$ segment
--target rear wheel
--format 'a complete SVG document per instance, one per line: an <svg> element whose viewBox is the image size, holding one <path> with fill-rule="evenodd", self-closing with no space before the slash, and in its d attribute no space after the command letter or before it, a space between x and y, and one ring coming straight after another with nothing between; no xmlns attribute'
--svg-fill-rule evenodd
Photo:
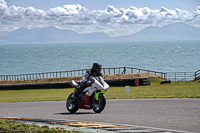
<svg viewBox="0 0 200 133"><path fill-rule="evenodd" d="M75 99L73 97L72 99L72 94L74 93L71 93L68 98L66 102L66 106L67 110L71 113L75 113L78 109L78 105L79 104L75 103L70 102Z"/></svg>
<svg viewBox="0 0 200 133"><path fill-rule="evenodd" d="M99 113L102 112L105 107L106 103L106 98L104 94L99 94L99 98L97 101L94 96L94 99L93 97L92 106L93 110L95 113Z"/></svg>

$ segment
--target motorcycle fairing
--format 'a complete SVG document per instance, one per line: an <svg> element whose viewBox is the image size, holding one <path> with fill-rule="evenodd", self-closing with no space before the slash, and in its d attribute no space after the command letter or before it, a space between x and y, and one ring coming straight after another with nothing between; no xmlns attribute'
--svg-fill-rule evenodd
<svg viewBox="0 0 200 133"><path fill-rule="evenodd" d="M105 82L104 81L103 85L99 82L101 81L96 80L98 79L93 78L95 82L92 83L91 86L90 86L86 88L85 88L83 92L87 92L85 93L90 96L94 93L94 91L98 90L102 90L107 91L107 90L109 87L109 85Z"/></svg>
<svg viewBox="0 0 200 133"><path fill-rule="evenodd" d="M86 93L84 96L82 92L81 95L83 99L84 100L80 103L78 103L78 108L91 109L92 107L90 101L90 95L89 97Z"/></svg>
<svg viewBox="0 0 200 133"><path fill-rule="evenodd" d="M82 91L86 93L86 95L91 96L96 89L93 88L95 87L90 86L86 88Z"/></svg>

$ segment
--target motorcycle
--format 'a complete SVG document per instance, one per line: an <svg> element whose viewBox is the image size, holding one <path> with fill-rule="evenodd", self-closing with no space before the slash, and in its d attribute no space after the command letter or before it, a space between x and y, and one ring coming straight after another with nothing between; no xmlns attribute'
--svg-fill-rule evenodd
<svg viewBox="0 0 200 133"><path fill-rule="evenodd" d="M67 100L66 102L66 106L67 110L71 113L75 113L78 109L94 109L92 110L96 113L98 113L102 112L106 105L106 100L105 93L109 87L109 85L104 81L103 77L99 76L96 77L90 76L88 81L86 84L86 88L80 93L78 92L80 87L80 82L75 80L72 80L71 85L75 88L74 92L69 95Z"/></svg>

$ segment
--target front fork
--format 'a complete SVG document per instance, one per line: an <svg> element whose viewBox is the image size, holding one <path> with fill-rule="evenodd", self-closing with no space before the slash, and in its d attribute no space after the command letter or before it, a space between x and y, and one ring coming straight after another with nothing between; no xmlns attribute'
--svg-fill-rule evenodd
<svg viewBox="0 0 200 133"><path fill-rule="evenodd" d="M72 95L71 94L71 98L75 98L77 93L78 93L78 89L75 88L75 89Z"/></svg>
<svg viewBox="0 0 200 133"><path fill-rule="evenodd" d="M99 94L104 94L105 92L105 90L100 90L102 91L95 91L95 95L94 96L96 101L100 100L99 99Z"/></svg>

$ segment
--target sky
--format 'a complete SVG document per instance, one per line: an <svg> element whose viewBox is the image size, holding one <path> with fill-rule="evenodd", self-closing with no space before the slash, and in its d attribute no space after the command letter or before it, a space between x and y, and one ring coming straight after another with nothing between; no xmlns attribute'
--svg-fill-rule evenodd
<svg viewBox="0 0 200 133"><path fill-rule="evenodd" d="M38 28L42 28L50 26L53 26L60 29L72 30L78 33L83 34L95 32L102 32L112 37L117 36L122 36L132 34L140 31L145 28L149 26L157 26L159 27L173 23L181 22L200 28L200 0L0 0L0 31L12 31L23 27L29 29Z"/></svg>

